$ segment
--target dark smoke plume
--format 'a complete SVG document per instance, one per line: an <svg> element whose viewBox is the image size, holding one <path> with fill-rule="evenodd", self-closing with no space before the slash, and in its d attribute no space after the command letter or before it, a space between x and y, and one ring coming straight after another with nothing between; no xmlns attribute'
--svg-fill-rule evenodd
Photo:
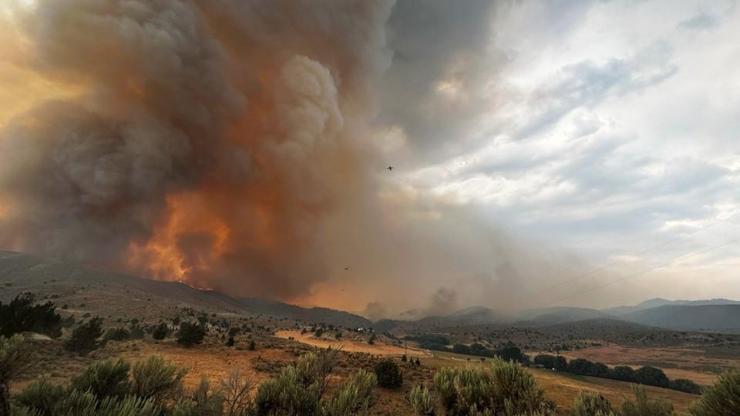
<svg viewBox="0 0 740 416"><path fill-rule="evenodd" d="M408 4L398 5L400 14L391 21L394 2L357 0L328 1L298 0L241 1L233 0L38 0L31 6L10 7L3 36L14 41L13 65L70 93L51 99L39 99L32 108L11 118L0 133L0 247L75 259L92 265L218 289L233 295L263 296L357 308L374 300L374 311L424 304L433 296L435 310L469 302L491 304L509 299L502 290L519 290L537 283L512 281L517 274L560 273L547 262L527 259L500 233L459 208L379 178L388 164L376 142L379 121L398 123L410 134L424 134L423 118L408 114L423 89L456 68L448 67L426 72L397 103L407 107L383 116L378 103L393 101L393 94L375 92L383 79L395 87L412 77L415 53L423 65L446 65L403 26ZM467 31L449 41L481 45L489 6L479 1L483 14L464 8L461 19L475 15L483 34ZM475 68L458 73L465 84L480 71L472 50L463 51ZM403 56L395 55L385 38L388 25ZM456 291L436 292L440 287L456 287ZM434 21L444 14L429 9ZM441 307L434 293L445 293ZM403 65L387 72L395 60Z"/></svg>

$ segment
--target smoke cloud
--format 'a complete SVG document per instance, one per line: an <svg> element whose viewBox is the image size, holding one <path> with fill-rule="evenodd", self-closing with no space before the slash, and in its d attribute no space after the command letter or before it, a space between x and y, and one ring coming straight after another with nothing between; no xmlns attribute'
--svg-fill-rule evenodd
<svg viewBox="0 0 740 416"><path fill-rule="evenodd" d="M512 306L510 293L538 285L539 270L549 270L547 278L566 273L547 260L531 260L503 233L451 202L437 200L385 179L389 162L378 138L392 123L414 138L436 129L410 110L426 88L450 74L464 84L481 69L470 49L463 56L439 57L420 44L420 34L404 26L409 5L387 1L85 0L37 0L31 7L20 4L6 8L6 36L18 47L12 58L14 67L72 93L36 100L31 108L13 116L0 131L0 247L75 259L93 265L220 290L235 296L264 296L361 310L368 302L375 318L406 307L428 305L437 312L469 302ZM488 8L482 1L482 14L466 5L462 18L476 14L476 27L450 40L478 47L485 36ZM435 66L392 105L395 90L412 76L416 50L423 66ZM429 2L430 17L439 18L439 3ZM445 109L435 104L432 119ZM390 89L379 90L378 85L389 80ZM393 46L385 37L391 27ZM470 72L459 68L472 61Z"/></svg>

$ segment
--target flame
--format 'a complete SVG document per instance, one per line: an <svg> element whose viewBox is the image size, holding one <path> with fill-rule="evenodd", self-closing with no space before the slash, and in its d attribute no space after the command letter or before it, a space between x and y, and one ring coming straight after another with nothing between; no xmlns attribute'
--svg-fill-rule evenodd
<svg viewBox="0 0 740 416"><path fill-rule="evenodd" d="M230 232L228 226L215 216L210 216L203 210L202 195L195 193L174 194L167 197L167 209L162 222L155 230L150 239L144 242L131 242L127 260L128 268L142 271L148 275L163 280L174 280L184 283L195 284L191 275L197 271L208 271L214 259L223 255L227 249ZM210 250L197 253L195 257L188 257L184 251L182 242L184 238L195 235L207 239L211 244ZM203 286L199 283L196 287Z"/></svg>

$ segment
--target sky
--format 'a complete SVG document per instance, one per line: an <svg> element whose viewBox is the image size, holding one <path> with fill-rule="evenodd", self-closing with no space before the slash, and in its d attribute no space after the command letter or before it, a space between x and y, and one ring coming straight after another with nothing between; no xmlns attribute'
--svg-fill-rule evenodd
<svg viewBox="0 0 740 416"><path fill-rule="evenodd" d="M611 1L309 1L69 0L8 0L0 10L0 248L72 259L93 266L215 289L236 296L261 296L357 311L372 317L417 317L479 304L499 309L562 305L601 307L635 303L653 297L692 299L723 297L740 299L740 92L740 12L736 1L615 0Z"/></svg>
<svg viewBox="0 0 740 416"><path fill-rule="evenodd" d="M589 265L574 275L586 280L608 271L611 281L586 284L576 297L601 297L605 291L619 291L625 302L655 296L674 298L740 297L740 129L740 47L740 14L736 2L642 1L523 2L494 5L474 59L448 62L451 74L436 78L432 93L435 107L466 110L451 123L459 124L422 157L399 169L399 181L421 193L431 194L477 211L523 240L572 253ZM419 140L399 134L400 150L412 153L403 142ZM563 301L574 301L563 286Z"/></svg>

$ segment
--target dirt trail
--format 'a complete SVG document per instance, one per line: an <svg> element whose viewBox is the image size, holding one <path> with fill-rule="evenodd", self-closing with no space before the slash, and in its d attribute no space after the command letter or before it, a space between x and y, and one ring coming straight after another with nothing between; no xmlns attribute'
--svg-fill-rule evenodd
<svg viewBox="0 0 740 416"><path fill-rule="evenodd" d="M364 342L343 339L341 340L318 338L309 333L301 334L301 331L293 330L284 330L276 332L275 336L286 339L292 338L296 341L306 344L322 348L332 347L333 348L340 348L344 351L351 352L359 352L377 355L396 356L400 356L404 354L415 357L427 357L431 355L428 351L410 347L404 348L399 346L377 343L372 345Z"/></svg>

